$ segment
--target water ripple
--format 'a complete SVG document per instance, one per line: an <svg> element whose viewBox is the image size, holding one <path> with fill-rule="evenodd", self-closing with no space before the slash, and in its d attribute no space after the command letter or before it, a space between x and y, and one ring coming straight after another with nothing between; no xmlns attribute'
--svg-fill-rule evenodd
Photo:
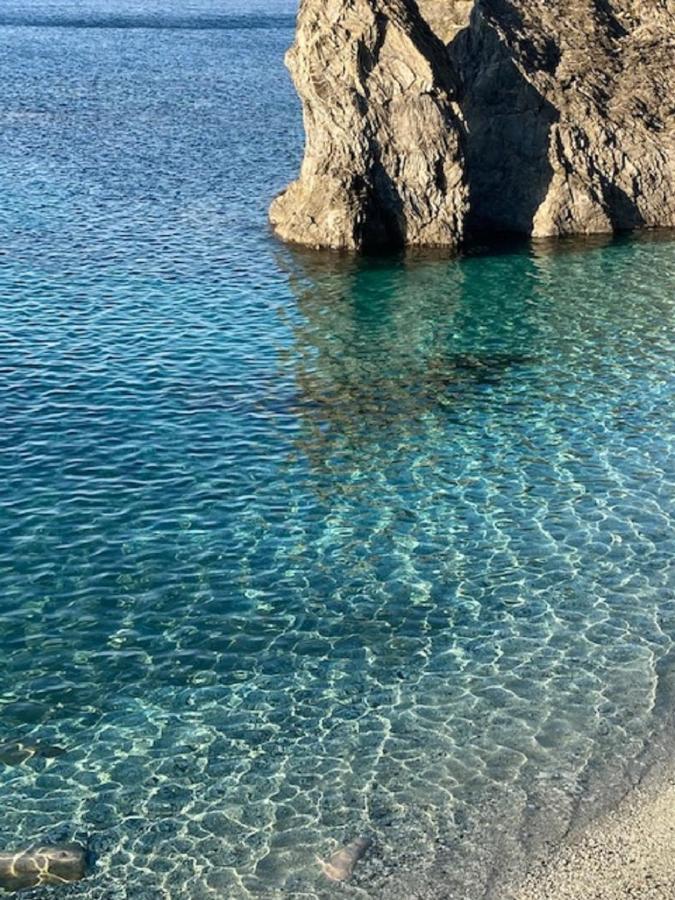
<svg viewBox="0 0 675 900"><path fill-rule="evenodd" d="M63 747L65 755L0 766L5 801L0 847L79 839L95 860L88 878L60 892L74 898L330 897L315 860L362 833L376 841L343 894L354 897L478 897L499 865L515 865L529 846L556 838L636 763L668 711L675 628L675 461L673 295L675 244L660 238L541 245L447 261L431 258L360 261L289 251L273 243L265 224L266 204L296 169L302 146L297 104L280 62L289 38L286 26L262 30L62 29L3 29L1 130L0 383L0 621L3 633L0 739Z"/></svg>

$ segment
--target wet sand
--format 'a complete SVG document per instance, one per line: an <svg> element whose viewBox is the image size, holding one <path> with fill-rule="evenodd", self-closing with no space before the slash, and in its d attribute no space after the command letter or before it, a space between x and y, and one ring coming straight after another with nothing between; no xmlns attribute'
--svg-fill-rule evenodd
<svg viewBox="0 0 675 900"><path fill-rule="evenodd" d="M513 900L675 900L675 770L666 775L662 773L634 790L612 811L569 840L548 861L531 871L520 887L507 896Z"/></svg>

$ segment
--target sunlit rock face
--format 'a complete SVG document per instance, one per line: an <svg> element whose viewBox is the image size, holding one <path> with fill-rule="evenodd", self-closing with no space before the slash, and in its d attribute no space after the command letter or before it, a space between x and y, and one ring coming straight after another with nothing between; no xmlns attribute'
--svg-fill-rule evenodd
<svg viewBox="0 0 675 900"><path fill-rule="evenodd" d="M462 238L468 194L460 145L462 129L455 100L456 83L443 42L431 30L410 0L306 0L301 7L295 44L286 59L303 103L307 142L300 178L272 204L271 220L280 237L300 243L342 249L368 250L408 245L455 246Z"/></svg>
<svg viewBox="0 0 675 900"><path fill-rule="evenodd" d="M411 0L303 0L296 41L287 59L304 105L307 145L300 179L274 202L270 218L280 237L303 244L356 250L419 245L457 247L467 232L508 231L537 236L609 232L642 227L675 227L675 17L671 0L420 0L419 7Z"/></svg>

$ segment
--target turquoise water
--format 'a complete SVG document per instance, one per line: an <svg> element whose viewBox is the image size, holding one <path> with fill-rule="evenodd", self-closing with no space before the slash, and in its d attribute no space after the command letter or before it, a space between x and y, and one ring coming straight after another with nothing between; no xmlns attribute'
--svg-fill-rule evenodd
<svg viewBox="0 0 675 900"><path fill-rule="evenodd" d="M58 892L76 898L423 897L476 898L491 890L500 868L565 830L581 809L638 762L671 707L667 686L675 634L674 242L659 236L479 250L458 261L426 257L357 261L291 251L275 242L265 226L266 204L297 170L303 144L299 110L281 58L293 35L290 4L259 10L205 2L169 11L166 4L31 3L31 14L10 2L0 17L0 180L0 443L0 635L0 740L55 743L66 754L1 768L0 850L51 840L81 840L92 854L90 878ZM376 841L349 886L334 889L322 877L315 858L364 832Z"/></svg>

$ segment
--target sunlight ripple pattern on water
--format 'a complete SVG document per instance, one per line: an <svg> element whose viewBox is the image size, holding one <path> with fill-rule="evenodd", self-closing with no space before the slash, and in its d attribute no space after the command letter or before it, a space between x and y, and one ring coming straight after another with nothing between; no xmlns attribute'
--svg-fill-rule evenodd
<svg viewBox="0 0 675 900"><path fill-rule="evenodd" d="M293 33L281 3L269 20L240 8L211 27L98 27L93 3L87 27L26 25L19 5L1 29L0 380L0 536L0 740L44 741L67 749L63 756L0 767L3 792L0 850L49 840L82 839L95 860L88 880L59 891L76 898L332 897L314 859L360 832L376 841L345 897L479 896L492 863L530 835L559 835L599 781L617 780L642 751L671 699L665 688L675 633L675 415L673 404L675 243L654 237L477 253L459 261L418 258L359 262L292 251L275 243L264 225L267 201L296 172L303 144L297 104L281 60ZM55 17L69 5L43 1L40 12ZM189 14L213 13L205 0Z"/></svg>

